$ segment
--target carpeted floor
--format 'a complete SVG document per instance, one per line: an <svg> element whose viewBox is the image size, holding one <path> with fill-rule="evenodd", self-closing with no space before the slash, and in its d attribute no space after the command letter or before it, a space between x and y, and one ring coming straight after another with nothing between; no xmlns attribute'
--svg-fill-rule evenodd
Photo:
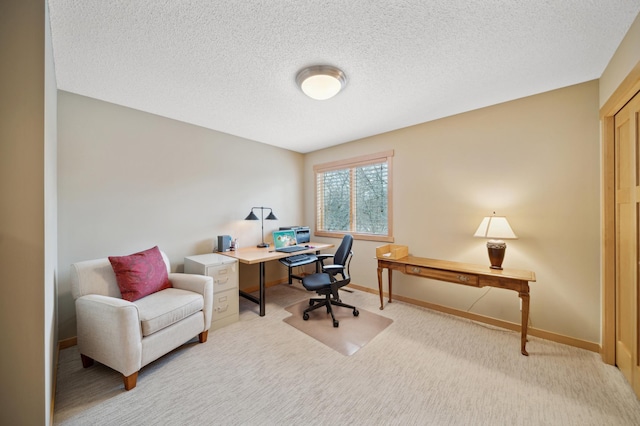
<svg viewBox="0 0 640 426"><path fill-rule="evenodd" d="M378 311L378 296L358 291L341 293L343 301L394 320L389 326L353 355L345 356L284 322L289 313L284 308L309 297L309 293L295 286L280 285L267 290L266 317L258 317L258 306L241 298L241 321L210 333L208 343L199 344L194 340L141 370L136 388L126 393L119 374L99 364L83 370L76 347L60 352L54 419L56 425L294 425L302 424L411 425L640 425L640 404L617 368L603 364L598 354L532 337L527 345L530 357L519 355L519 333L495 328L399 302L393 303Z"/></svg>

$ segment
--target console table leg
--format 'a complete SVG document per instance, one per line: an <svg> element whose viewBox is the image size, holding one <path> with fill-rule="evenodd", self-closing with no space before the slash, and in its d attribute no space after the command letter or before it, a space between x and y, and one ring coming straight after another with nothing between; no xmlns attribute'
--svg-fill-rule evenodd
<svg viewBox="0 0 640 426"><path fill-rule="evenodd" d="M528 356L529 355L526 350L527 334L528 328L529 306L529 302L530 300L528 292L519 292L519 296L522 301L522 308L521 331L521 351L522 355Z"/></svg>
<svg viewBox="0 0 640 426"><path fill-rule="evenodd" d="M382 274L382 268L377 268L377 273L379 288L380 308L378 309L383 310L384 306L383 305L383 293Z"/></svg>
<svg viewBox="0 0 640 426"><path fill-rule="evenodd" d="M392 303L392 269L388 268L388 280L389 294L389 298L388 302L391 303Z"/></svg>

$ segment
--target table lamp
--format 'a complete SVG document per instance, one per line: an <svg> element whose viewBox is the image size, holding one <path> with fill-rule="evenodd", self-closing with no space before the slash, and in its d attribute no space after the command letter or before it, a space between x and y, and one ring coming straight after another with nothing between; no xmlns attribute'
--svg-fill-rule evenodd
<svg viewBox="0 0 640 426"><path fill-rule="evenodd" d="M270 212L266 219L267 220L277 220L277 217L273 213L271 208L267 207L252 207L250 213L244 220L258 220L258 217L252 212L256 209L261 209L261 220L262 238L262 242L256 246L259 248L264 248L269 247L269 244L264 242L264 210L269 210Z"/></svg>
<svg viewBox="0 0 640 426"><path fill-rule="evenodd" d="M494 211L492 216L484 218L474 235L476 237L488 238L487 247L492 269L497 269L502 270L502 264L504 257L506 248L506 244L502 239L517 239L517 237L511 228L506 218L502 216L496 216Z"/></svg>

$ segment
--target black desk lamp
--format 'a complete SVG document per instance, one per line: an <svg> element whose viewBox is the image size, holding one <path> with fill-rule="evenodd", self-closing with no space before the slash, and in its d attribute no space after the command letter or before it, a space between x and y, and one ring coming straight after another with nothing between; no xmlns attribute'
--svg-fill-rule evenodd
<svg viewBox="0 0 640 426"><path fill-rule="evenodd" d="M262 239L262 243L257 245L258 248L262 248L269 247L269 244L264 242L264 210L269 210L270 212L266 219L267 220L277 220L277 217L273 213L271 208L267 207L252 207L249 215L244 220L258 220L258 217L252 212L256 209L261 209L261 217Z"/></svg>

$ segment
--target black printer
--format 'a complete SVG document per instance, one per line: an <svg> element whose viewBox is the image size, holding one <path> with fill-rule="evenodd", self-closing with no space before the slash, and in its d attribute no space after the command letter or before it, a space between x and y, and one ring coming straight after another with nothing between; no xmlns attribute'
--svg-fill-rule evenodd
<svg viewBox="0 0 640 426"><path fill-rule="evenodd" d="M278 228L281 230L294 230L296 234L296 238L297 244L304 244L310 242L310 228L307 226L287 226Z"/></svg>

